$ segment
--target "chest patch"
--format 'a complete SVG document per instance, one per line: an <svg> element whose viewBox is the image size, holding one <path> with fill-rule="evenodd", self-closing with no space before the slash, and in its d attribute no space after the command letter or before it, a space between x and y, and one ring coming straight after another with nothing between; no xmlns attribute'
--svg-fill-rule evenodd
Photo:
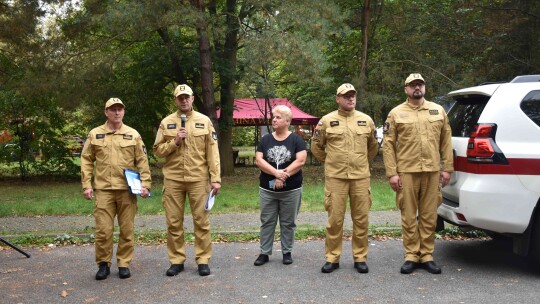
<svg viewBox="0 0 540 304"><path fill-rule="evenodd" d="M429 114L432 115L438 115L439 113L439 111L437 110L429 110Z"/></svg>
<svg viewBox="0 0 540 304"><path fill-rule="evenodd" d="M176 123L172 124L167 124L167 129L176 129Z"/></svg>
<svg viewBox="0 0 540 304"><path fill-rule="evenodd" d="M123 134L123 139L132 140L133 138L133 136L131 135L125 134L124 136Z"/></svg>
<svg viewBox="0 0 540 304"><path fill-rule="evenodd" d="M331 127L339 126L339 121L331 121L330 124Z"/></svg>
<svg viewBox="0 0 540 304"><path fill-rule="evenodd" d="M105 134L96 134L96 139L100 139L105 138Z"/></svg>
<svg viewBox="0 0 540 304"><path fill-rule="evenodd" d="M205 127L204 123L196 123L195 126L195 128L199 128L203 129Z"/></svg>
<svg viewBox="0 0 540 304"><path fill-rule="evenodd" d="M359 126L367 126L367 122L365 121L358 121L357 124Z"/></svg>

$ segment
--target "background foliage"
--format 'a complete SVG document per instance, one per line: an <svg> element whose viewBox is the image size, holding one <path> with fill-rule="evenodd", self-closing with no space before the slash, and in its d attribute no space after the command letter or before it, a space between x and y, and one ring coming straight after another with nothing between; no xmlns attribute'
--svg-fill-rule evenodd
<svg viewBox="0 0 540 304"><path fill-rule="evenodd" d="M303 110L313 115L321 116L335 109L335 88L344 82L352 82L361 92L358 108L372 116L380 125L391 108L404 100L403 81L410 72L420 72L427 79L427 99L435 100L452 90L488 81L508 81L517 75L540 73L540 2L531 0L319 0L213 0L201 1L143 0L139 1L93 0L0 0L0 128L15 136L8 142L0 138L0 162L18 161L20 176L36 174L72 174L78 170L71 165L68 143L62 138L67 135L85 136L90 129L104 122L103 103L110 97L119 97L126 105L125 123L137 129L150 148L160 120L175 109L171 94L175 84L188 83L196 90L196 108L209 116L217 106L223 115L214 121L220 134L220 148L225 175L233 172L231 152L233 143L232 102L234 98L259 97L286 97ZM20 140L32 132L32 141ZM245 132L234 130L235 136Z"/></svg>

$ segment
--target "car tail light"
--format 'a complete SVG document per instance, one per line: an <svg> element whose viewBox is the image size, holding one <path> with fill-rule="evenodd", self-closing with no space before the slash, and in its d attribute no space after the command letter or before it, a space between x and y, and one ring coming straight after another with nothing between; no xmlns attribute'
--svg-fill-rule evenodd
<svg viewBox="0 0 540 304"><path fill-rule="evenodd" d="M475 163L504 164L509 164L506 158L495 142L495 136L497 129L497 124L477 124L474 130L471 134L468 142L467 151L467 161Z"/></svg>
<svg viewBox="0 0 540 304"><path fill-rule="evenodd" d="M458 212L455 213L458 220L465 222L467 222L467 221L464 215L460 213L456 213Z"/></svg>

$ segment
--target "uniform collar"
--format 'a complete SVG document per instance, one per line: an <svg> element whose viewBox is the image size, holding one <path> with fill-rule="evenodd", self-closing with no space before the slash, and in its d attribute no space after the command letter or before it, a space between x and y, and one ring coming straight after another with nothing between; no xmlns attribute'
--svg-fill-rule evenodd
<svg viewBox="0 0 540 304"><path fill-rule="evenodd" d="M189 119L190 115L191 117L194 111L192 110L186 112L180 111L182 110L177 110L177 117L180 118L182 114L186 115Z"/></svg>
<svg viewBox="0 0 540 304"><path fill-rule="evenodd" d="M411 109L416 110L428 110L429 108L429 101L423 99L423 103L421 105L417 106L410 104L407 99L404 103L406 105Z"/></svg>
<svg viewBox="0 0 540 304"><path fill-rule="evenodd" d="M345 111L340 109L336 110L338 111L338 115L348 117L353 116L355 112L355 110L349 111Z"/></svg>
<svg viewBox="0 0 540 304"><path fill-rule="evenodd" d="M107 123L108 122L105 122L102 127L104 130L106 135L107 134L125 134L127 131L126 125L123 122L121 127L113 133L111 129L109 127Z"/></svg>

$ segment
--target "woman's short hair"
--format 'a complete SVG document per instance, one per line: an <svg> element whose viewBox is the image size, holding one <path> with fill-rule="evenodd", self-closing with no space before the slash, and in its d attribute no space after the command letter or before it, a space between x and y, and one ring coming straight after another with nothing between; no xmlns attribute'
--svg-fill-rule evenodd
<svg viewBox="0 0 540 304"><path fill-rule="evenodd" d="M277 105L272 109L272 113L278 113L282 115L289 123L292 121L292 110L288 107L284 105Z"/></svg>

